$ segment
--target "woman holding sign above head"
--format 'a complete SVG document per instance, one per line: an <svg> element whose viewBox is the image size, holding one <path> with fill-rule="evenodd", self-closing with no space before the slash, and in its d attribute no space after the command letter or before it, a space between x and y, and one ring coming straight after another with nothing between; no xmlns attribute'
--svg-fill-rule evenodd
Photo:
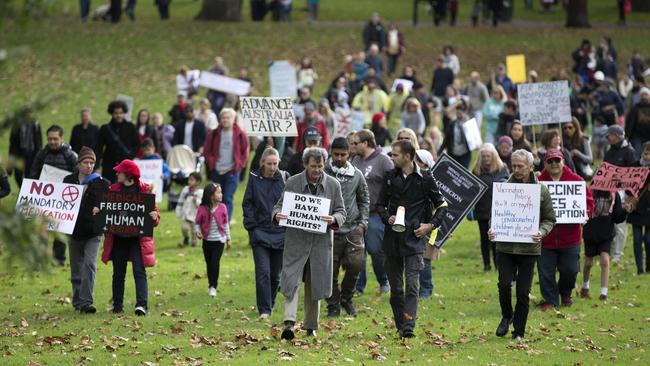
<svg viewBox="0 0 650 366"><path fill-rule="evenodd" d="M489 187L486 192L476 204L474 208L474 216L478 223L481 243L481 250L485 272L489 272L491 268L490 254L491 252L495 267L497 269L496 258L496 247L495 243L489 240L488 235L489 224L491 216L492 200L492 184L495 182L504 182L508 179L509 171L506 165L502 162L496 149L491 143L484 143L479 150L478 158L472 172Z"/></svg>
<svg viewBox="0 0 650 366"><path fill-rule="evenodd" d="M501 241L494 229L496 217L492 215L491 227L488 231L488 240L496 241L497 263L499 274L498 285L502 319L496 330L496 335L501 337L507 335L511 322L515 326L512 335L512 339L520 339L524 337L529 308L529 295L534 273L534 267L541 252L541 241L552 229L555 224L556 220L550 195L548 189L541 184L540 188L539 201L532 204L539 207L539 226L536 232L529 238L521 242ZM534 185L538 184L534 171L534 158L531 152L523 150L516 150L512 155L512 164L513 172L507 183L514 183ZM516 305L514 311L511 303L512 282L517 272L516 285ZM496 210L493 205L492 211Z"/></svg>
<svg viewBox="0 0 650 366"><path fill-rule="evenodd" d="M571 306L573 302L571 295L575 285L577 275L580 270L580 244L582 240L582 226L593 210L594 202L591 190L586 190L584 183L580 185L565 186L561 185L553 185L549 182L584 182L583 178L572 172L565 166L561 152L552 150L546 152L545 157L544 168L539 177L539 182L548 182L549 189L558 221L563 222L557 224L542 241L541 255L538 262L538 274L540 285L540 291L543 299L539 306L544 310L560 306ZM576 196L583 201L576 203ZM559 278L556 282L556 272L559 272Z"/></svg>
<svg viewBox="0 0 650 366"><path fill-rule="evenodd" d="M112 283L113 295L113 313L118 314L123 312L123 304L125 280L128 261L131 261L136 290L136 303L135 314L139 316L146 315L148 307L148 287L145 267L151 267L155 266L154 241L152 236L137 236L107 233L105 236L102 260L106 264L109 260L113 262L113 279ZM140 180L140 171L137 165L131 160L125 159L113 169L117 174L117 182L109 187L109 191L130 193L151 194L152 187ZM148 215L153 219L154 227L158 225L161 216L156 206ZM99 213L99 207L93 207L93 214Z"/></svg>

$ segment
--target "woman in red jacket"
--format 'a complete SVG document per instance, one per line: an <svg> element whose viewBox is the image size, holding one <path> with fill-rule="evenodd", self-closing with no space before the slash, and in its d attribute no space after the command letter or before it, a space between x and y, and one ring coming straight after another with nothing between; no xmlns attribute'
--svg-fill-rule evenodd
<svg viewBox="0 0 650 366"><path fill-rule="evenodd" d="M105 264L111 259L113 263L113 277L112 282L113 304L113 313L122 313L126 270L128 261L132 261L132 266L136 289L136 303L135 314L139 316L145 316L148 308L148 299L147 278L145 268L155 266L154 243L153 237L136 236L106 233L102 255L102 260ZM140 171L137 165L131 160L125 159L113 169L117 172L117 182L108 187L110 191L135 193L151 193L153 187L140 181ZM154 226L157 226L160 220L160 213L155 205L153 211L149 213L154 222ZM100 211L96 206L93 210L95 215Z"/></svg>
<svg viewBox="0 0 650 366"><path fill-rule="evenodd" d="M540 305L543 311L560 305L560 297L562 306L570 306L573 302L571 295L575 285L577 275L580 270L579 258L580 254L580 246L582 239L582 224L578 223L570 224L556 224L546 237L542 238L542 246L541 255L538 262L540 289L543 300ZM548 150L545 155L544 168L539 177L540 184L546 181L585 181L564 165L563 154L560 150ZM594 207L594 200L591 190L586 190L586 199L587 217L590 217ZM551 196L556 208L556 198L552 189ZM556 272L559 272L559 278L556 282ZM573 204L566 201L567 206Z"/></svg>

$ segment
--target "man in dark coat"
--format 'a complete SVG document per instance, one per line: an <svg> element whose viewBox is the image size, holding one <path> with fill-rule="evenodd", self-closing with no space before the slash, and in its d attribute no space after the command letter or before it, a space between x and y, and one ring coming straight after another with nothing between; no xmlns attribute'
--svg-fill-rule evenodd
<svg viewBox="0 0 650 366"><path fill-rule="evenodd" d="M380 52L384 50L386 39L386 30L384 26L381 22L380 14L374 12L370 21L366 25L363 30L363 34L364 50L368 50L373 43L378 45Z"/></svg>
<svg viewBox="0 0 650 366"><path fill-rule="evenodd" d="M15 168L12 170L15 175L16 184L20 187L22 184L23 176L30 174L31 167L34 157L42 149L42 134L40 124L35 121L29 121L13 126L10 135L9 156L15 159L23 159L23 169ZM11 174L11 168L9 173Z"/></svg>
<svg viewBox="0 0 650 366"><path fill-rule="evenodd" d="M388 172L377 203L377 210L385 225L384 240L383 245L386 256L385 266L388 273L391 290L390 302L393 312L395 325L403 338L415 338L414 329L417 316L419 274L423 266L423 256L429 233L440 226L446 213L447 203L439 191L435 180L430 174L424 174L414 162L415 149L409 140L398 140L393 143L391 157L396 168ZM395 224L397 215L404 215L404 221L400 228Z"/></svg>
<svg viewBox="0 0 650 366"><path fill-rule="evenodd" d="M435 96L439 98L443 98L445 96L446 90L448 86L453 84L454 80L454 73L445 63L444 55L439 55L437 61L437 66L433 73L433 77L431 87L431 93Z"/></svg>
<svg viewBox="0 0 650 366"><path fill-rule="evenodd" d="M112 101L108 107L108 113L112 116L111 120L100 128L97 150L97 165L101 164L104 178L113 183L116 179L116 174L113 168L120 162L125 159L133 159L138 151L140 144L137 129L134 124L125 120L125 114L128 113L128 106L122 101Z"/></svg>
<svg viewBox="0 0 650 366"><path fill-rule="evenodd" d="M81 122L73 127L70 139L70 144L72 148L76 153L80 152L81 148L85 146L90 148L96 152L97 148L99 132L99 127L92 123L90 109L85 108L80 111L81 117Z"/></svg>
<svg viewBox="0 0 650 366"><path fill-rule="evenodd" d="M173 145L185 144L198 154L202 154L207 132L205 125L201 120L195 118L195 113L192 105L187 105L184 110L185 118L175 126L175 131L173 141Z"/></svg>

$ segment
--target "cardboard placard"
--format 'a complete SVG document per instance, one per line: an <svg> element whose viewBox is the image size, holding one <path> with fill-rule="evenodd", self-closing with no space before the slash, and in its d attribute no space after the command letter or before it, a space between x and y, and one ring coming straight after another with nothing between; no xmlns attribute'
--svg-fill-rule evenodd
<svg viewBox="0 0 650 366"><path fill-rule="evenodd" d="M38 180L43 181L62 183L65 177L71 174L71 172L61 169L44 163Z"/></svg>
<svg viewBox="0 0 650 366"><path fill-rule="evenodd" d="M462 124L462 128L466 139L469 150L473 151L477 149L482 145L483 141L482 141L480 129L475 118L472 118Z"/></svg>
<svg viewBox="0 0 650 366"><path fill-rule="evenodd" d="M329 215L330 205L330 199L308 195L306 195L290 192L285 192L282 207L282 213L288 213L289 219L280 220L278 225L318 233L326 233L328 224L319 218Z"/></svg>
<svg viewBox="0 0 650 366"><path fill-rule="evenodd" d="M493 193L491 219L491 228L496 236L495 241L500 242L533 243L532 236L538 233L540 218L540 202L541 186L537 184L493 183Z"/></svg>
<svg viewBox="0 0 650 366"><path fill-rule="evenodd" d="M148 159L144 160L140 159L133 160L140 169L141 176L140 180L152 186L152 193L156 196L155 202L158 203L162 202L164 185L163 180L163 159Z"/></svg>
<svg viewBox="0 0 650 366"><path fill-rule="evenodd" d="M434 166L431 173L435 179L440 192L444 197L448 204L447 211L441 226L437 231L436 239L434 245L440 248L445 242L449 236L462 221L487 190L488 186L460 164L446 154L443 154L438 160Z"/></svg>
<svg viewBox="0 0 650 366"><path fill-rule="evenodd" d="M134 98L130 96L121 94L117 94L116 100L123 101L127 106L128 111L125 115L125 120L129 122L133 121L132 120L134 104Z"/></svg>
<svg viewBox="0 0 650 366"><path fill-rule="evenodd" d="M506 56L506 68L508 76L514 84L524 83L527 81L527 77L525 59L525 55L521 54L511 55Z"/></svg>
<svg viewBox="0 0 650 366"><path fill-rule="evenodd" d="M96 216L95 223L96 230L107 233L136 236L153 236L153 231L154 221L148 214L154 210L155 204L155 196L151 194L116 192L110 191L103 193L100 197L99 207L100 211Z"/></svg>
<svg viewBox="0 0 650 366"><path fill-rule="evenodd" d="M272 97L286 97L295 98L297 94L297 79L295 67L288 61L274 61L269 66L269 71L270 91Z"/></svg>
<svg viewBox="0 0 650 366"><path fill-rule="evenodd" d="M66 234L72 234L77 220L84 189L83 185L70 184L53 182L47 182L29 179L24 179L21 188L16 204L17 212L25 218L40 216L48 220L47 227L48 231L55 231Z"/></svg>
<svg viewBox="0 0 650 366"><path fill-rule="evenodd" d="M209 89L241 96L247 95L250 92L251 86L249 82L224 76L206 71L202 71L200 75L200 85Z"/></svg>
<svg viewBox="0 0 650 366"><path fill-rule="evenodd" d="M636 197L643 186L648 176L649 171L648 167L621 167L605 162L603 162L594 175L592 184L592 188L596 190L601 190L614 192L621 191L625 191L629 192Z"/></svg>
<svg viewBox="0 0 650 366"><path fill-rule="evenodd" d="M586 191L586 185L584 181L540 181L540 183L545 185L548 189L551 197L555 213L557 224L583 224L587 222L588 218L587 214Z"/></svg>
<svg viewBox="0 0 650 366"><path fill-rule="evenodd" d="M413 86L413 82L411 80L405 79L401 79L397 78L399 79L395 79L393 84L391 88L391 92L395 92L398 84L402 84L404 92L408 94L412 90Z"/></svg>
<svg viewBox="0 0 650 366"><path fill-rule="evenodd" d="M523 125L537 125L570 122L572 118L571 113L569 93L569 85L565 79L560 81L535 83L527 84L521 84L517 85L518 91L518 100L520 112L520 119Z"/></svg>
<svg viewBox="0 0 650 366"><path fill-rule="evenodd" d="M298 136L297 126L295 118L292 98L258 97L241 97L240 103L244 128L248 136Z"/></svg>

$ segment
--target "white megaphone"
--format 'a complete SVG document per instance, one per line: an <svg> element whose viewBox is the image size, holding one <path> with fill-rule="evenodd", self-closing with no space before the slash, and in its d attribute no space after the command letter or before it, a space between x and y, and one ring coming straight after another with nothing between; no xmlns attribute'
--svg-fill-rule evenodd
<svg viewBox="0 0 650 366"><path fill-rule="evenodd" d="M406 230L405 223L405 209L403 206L399 206L397 209L396 217L393 225L392 226L392 230L396 232L403 232Z"/></svg>

